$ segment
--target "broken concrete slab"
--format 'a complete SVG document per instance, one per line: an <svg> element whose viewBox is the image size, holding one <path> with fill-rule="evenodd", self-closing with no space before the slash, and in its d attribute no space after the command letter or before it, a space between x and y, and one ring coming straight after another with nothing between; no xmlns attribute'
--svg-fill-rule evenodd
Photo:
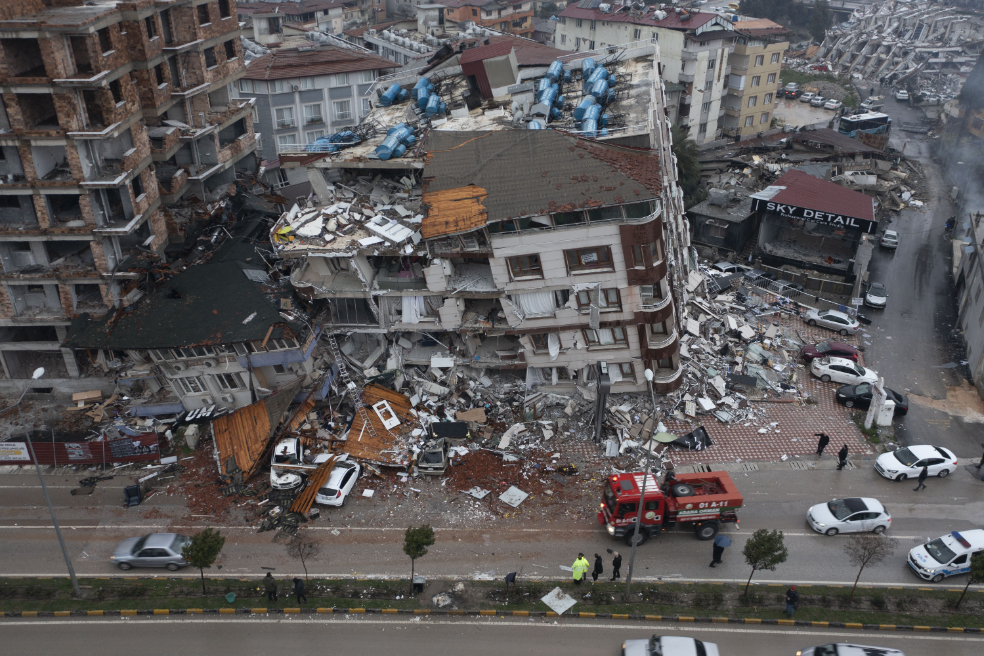
<svg viewBox="0 0 984 656"><path fill-rule="evenodd" d="M506 491L499 496L499 500L515 508L528 498L529 494L514 486L510 486Z"/></svg>

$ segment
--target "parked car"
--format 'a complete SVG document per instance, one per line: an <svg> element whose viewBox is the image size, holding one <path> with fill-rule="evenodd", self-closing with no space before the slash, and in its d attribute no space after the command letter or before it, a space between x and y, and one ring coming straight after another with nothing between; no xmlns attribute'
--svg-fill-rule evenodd
<svg viewBox="0 0 984 656"><path fill-rule="evenodd" d="M841 101L834 99L829 99L824 103L823 108L830 110L835 110L839 109L844 105Z"/></svg>
<svg viewBox="0 0 984 656"><path fill-rule="evenodd" d="M861 102L859 107L861 112L872 112L881 110L884 106L884 96L870 96L870 97Z"/></svg>
<svg viewBox="0 0 984 656"><path fill-rule="evenodd" d="M897 249L899 240L899 236L896 231L886 230L880 241L880 245L884 248Z"/></svg>
<svg viewBox="0 0 984 656"><path fill-rule="evenodd" d="M190 537L173 533L153 533L137 538L128 538L118 545L110 559L115 564L122 570L129 570L135 567L164 567L173 572L187 564L182 556L182 548L190 542Z"/></svg>
<svg viewBox="0 0 984 656"><path fill-rule="evenodd" d="M984 529L972 529L964 531L955 531L910 550L907 559L907 564L920 578L938 583L948 576L966 573L970 571L970 559L973 554L984 550Z"/></svg>
<svg viewBox="0 0 984 656"><path fill-rule="evenodd" d="M799 84L794 82L788 82L782 89L787 92L794 91L799 91Z"/></svg>
<svg viewBox="0 0 984 656"><path fill-rule="evenodd" d="M887 304L888 293L886 287L881 283L876 282L870 285L864 297L864 305L873 308L885 308Z"/></svg>
<svg viewBox="0 0 984 656"><path fill-rule="evenodd" d="M800 102L808 103L812 101L816 94L812 92L806 92L801 95L799 99Z"/></svg>
<svg viewBox="0 0 984 656"><path fill-rule="evenodd" d="M719 656L719 651L716 644L702 641L690 637L664 636L653 635L650 639L635 639L627 640L622 643L622 656Z"/></svg>
<svg viewBox="0 0 984 656"><path fill-rule="evenodd" d="M792 100L800 98L803 93L803 91L799 89L792 90L785 89L778 91L778 98L786 98Z"/></svg>
<svg viewBox="0 0 984 656"><path fill-rule="evenodd" d="M797 651L795 656L871 656L876 654L879 656L904 656L903 652L896 649L880 647L860 645L849 643L833 643Z"/></svg>
<svg viewBox="0 0 984 656"><path fill-rule="evenodd" d="M832 341L827 341L814 344L808 344L803 346L801 350L802 357L808 362L813 360L814 358L827 356L844 358L857 362L860 356L859 351L854 347L844 343Z"/></svg>
<svg viewBox="0 0 984 656"><path fill-rule="evenodd" d="M418 461L417 468L420 474L429 475L441 475L445 473L448 465L448 443L444 438L428 441L420 455Z"/></svg>
<svg viewBox="0 0 984 656"><path fill-rule="evenodd" d="M299 465L303 463L304 448L299 438L285 438L280 441L274 449L271 462L270 481L271 488L282 490L292 489L300 486L304 479L301 474L293 471L278 469L276 465Z"/></svg>
<svg viewBox="0 0 984 656"><path fill-rule="evenodd" d="M895 92L894 96L897 101L905 101L909 99L909 95L907 91L903 89L900 89Z"/></svg>
<svg viewBox="0 0 984 656"><path fill-rule="evenodd" d="M347 454L344 454L338 462L334 465L324 486L319 489L315 499L315 503L331 506L342 506L353 488L361 472L361 465L356 462L347 460Z"/></svg>
<svg viewBox="0 0 984 656"><path fill-rule="evenodd" d="M903 481L911 477L917 477L924 465L928 468L929 475L943 478L956 470L959 461L953 452L943 447L928 445L914 445L880 455L875 461L875 470L884 477L898 481Z"/></svg>
<svg viewBox="0 0 984 656"><path fill-rule="evenodd" d="M847 384L860 384L866 382L874 383L878 380L877 372L863 367L852 361L847 359L826 356L822 358L816 358L811 362L810 369L811 373L824 382L837 382Z"/></svg>
<svg viewBox="0 0 984 656"><path fill-rule="evenodd" d="M845 498L815 505L808 510L807 517L808 523L816 532L832 536L839 533L866 532L882 533L891 526L891 517L880 502L872 498Z"/></svg>
<svg viewBox="0 0 984 656"><path fill-rule="evenodd" d="M725 261L721 261L709 266L711 274L720 276L731 275L743 271L744 267L738 264Z"/></svg>
<svg viewBox="0 0 984 656"><path fill-rule="evenodd" d="M810 104L813 107L822 107L828 101L824 96L816 95L811 99Z"/></svg>
<svg viewBox="0 0 984 656"><path fill-rule="evenodd" d="M860 327L860 323L856 320L841 312L834 310L821 310L811 309L806 314L805 319L808 325L814 326L819 325L839 332L841 335L856 334Z"/></svg>
<svg viewBox="0 0 984 656"><path fill-rule="evenodd" d="M836 393L836 401L849 408L857 407L863 409L869 409L873 393L873 386L867 382L856 385L847 385L840 388ZM895 415L906 415L908 408L908 398L893 390L886 388L887 397L895 403Z"/></svg>

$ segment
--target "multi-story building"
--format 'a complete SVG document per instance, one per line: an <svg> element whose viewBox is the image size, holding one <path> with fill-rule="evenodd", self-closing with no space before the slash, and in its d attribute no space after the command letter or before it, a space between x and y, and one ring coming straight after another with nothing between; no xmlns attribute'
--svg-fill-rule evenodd
<svg viewBox="0 0 984 656"><path fill-rule="evenodd" d="M362 25L369 25L384 21L387 16L386 3L381 0L301 0L296 2L286 1L282 2L261 0L239 3L238 10L240 18L245 24L244 35L263 45L282 43L287 35L310 30L341 36L343 30Z"/></svg>
<svg viewBox="0 0 984 656"><path fill-rule="evenodd" d="M981 295L984 290L984 215L978 212L962 219L957 228L956 236L962 238L962 242L954 242L959 244L959 258L956 271L956 290L959 310L958 323L963 335L966 351L967 365L974 383L980 396L984 399L984 300Z"/></svg>
<svg viewBox="0 0 984 656"><path fill-rule="evenodd" d="M559 15L559 23L556 27L554 46L562 50L579 51L598 49L644 40L658 42L660 51L661 73L667 95L667 106L671 122L689 131L689 136L701 144L717 140L721 135L721 121L725 113L723 103L730 71L728 62L734 38L732 23L716 13L690 13L680 10L668 13L652 5L639 9L634 5L607 4L600 0L582 0L568 5Z"/></svg>
<svg viewBox="0 0 984 656"><path fill-rule="evenodd" d="M444 6L444 20L461 25L468 22L502 32L531 38L534 28L532 20L535 13L532 0L433 0L433 4Z"/></svg>
<svg viewBox="0 0 984 656"><path fill-rule="evenodd" d="M92 385L78 380L82 367L71 350L60 347L73 315L85 311L97 314L135 299L130 283L138 274L126 271L129 257L161 256L169 238L163 207L191 191L200 198L235 179L235 169L246 156L252 169L255 145L250 101L232 102L227 87L242 74L242 52L234 0L196 0L83 3L25 0L0 6L0 89L3 111L0 115L0 175L0 259L4 268L0 285L0 366L11 387L18 390L37 365L46 367L44 387L61 392Z"/></svg>
<svg viewBox="0 0 984 656"><path fill-rule="evenodd" d="M734 23L735 43L728 61L731 69L724 105L725 113L722 126L725 135L743 137L756 134L770 128L774 108L778 100L777 94L783 58L789 47L788 36L789 30L767 19L753 19Z"/></svg>
<svg viewBox="0 0 984 656"><path fill-rule="evenodd" d="M306 170L295 166L291 169L280 166L278 150L305 152L305 146L345 128L355 127L370 110L369 91L378 75L393 67L393 63L363 50L354 48L312 44L304 47L277 49L253 61L238 82L234 94L253 103L253 119L269 135L258 152L267 171L265 178L289 200L308 195L311 189Z"/></svg>

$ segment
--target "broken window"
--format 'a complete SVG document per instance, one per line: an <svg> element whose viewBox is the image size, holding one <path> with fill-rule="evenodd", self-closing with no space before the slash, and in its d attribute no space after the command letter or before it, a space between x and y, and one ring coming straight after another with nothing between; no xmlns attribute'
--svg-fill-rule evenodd
<svg viewBox="0 0 984 656"><path fill-rule="evenodd" d="M172 352L176 358L186 359L201 358L215 355L214 348L207 346L202 347L190 347L173 349Z"/></svg>
<svg viewBox="0 0 984 656"><path fill-rule="evenodd" d="M208 68L212 68L217 65L217 61L215 56L214 47L210 47L203 50L206 66Z"/></svg>
<svg viewBox="0 0 984 656"><path fill-rule="evenodd" d="M220 16L220 18L227 18L231 16L231 12L229 0L219 0L218 4Z"/></svg>
<svg viewBox="0 0 984 656"><path fill-rule="evenodd" d="M184 394L203 394L209 392L206 387L202 378L198 376L193 376L187 377L173 379L174 382Z"/></svg>
<svg viewBox="0 0 984 656"><path fill-rule="evenodd" d="M159 86L165 84L165 79L163 71L163 64L159 64L154 67L156 81Z"/></svg>
<svg viewBox="0 0 984 656"><path fill-rule="evenodd" d="M214 377L222 391L231 391L240 390L245 388L242 378L239 373L229 373L225 374L218 374Z"/></svg>
<svg viewBox="0 0 984 656"><path fill-rule="evenodd" d="M74 309L76 312L97 311L105 309L106 305L101 293L99 285L95 284L76 284L74 287Z"/></svg>
<svg viewBox="0 0 984 656"><path fill-rule="evenodd" d="M609 289L599 289L597 295L597 306L603 311L621 311L620 295L617 288L611 288ZM579 309L588 309L592 304L592 292L588 291L580 291L577 295L577 300Z"/></svg>
<svg viewBox="0 0 984 656"><path fill-rule="evenodd" d="M131 186L134 199L138 199L144 194L144 190L142 180L139 174L133 178L131 182Z"/></svg>
<svg viewBox="0 0 984 656"><path fill-rule="evenodd" d="M17 102L22 118L27 129L59 129L59 123L52 95L47 93L32 93L30 94L16 94Z"/></svg>
<svg viewBox="0 0 984 656"><path fill-rule="evenodd" d="M551 215L555 226L582 224L587 222L583 212L565 212L563 213L555 213Z"/></svg>
<svg viewBox="0 0 984 656"><path fill-rule="evenodd" d="M611 250L608 246L602 247L566 250L565 254L569 272L587 271L591 270L612 268Z"/></svg>
<svg viewBox="0 0 984 656"><path fill-rule="evenodd" d="M237 56L234 40L229 40L224 42L224 48L227 61L228 60L234 60Z"/></svg>
<svg viewBox="0 0 984 656"><path fill-rule="evenodd" d="M542 278L543 274L541 265L539 255L535 254L517 256L508 258L508 263L512 277L515 279L520 278L530 278L528 277Z"/></svg>
<svg viewBox="0 0 984 656"><path fill-rule="evenodd" d="M114 50L108 26L107 27L97 31L97 34L101 51L105 55Z"/></svg>
<svg viewBox="0 0 984 656"><path fill-rule="evenodd" d="M594 346L602 346L627 345L627 339L624 327L618 326L618 327L594 330L590 329L583 330L584 335L589 345Z"/></svg>
<svg viewBox="0 0 984 656"><path fill-rule="evenodd" d="M163 9L160 13L162 33L165 43L169 44L173 42L173 39L171 30L169 9Z"/></svg>
<svg viewBox="0 0 984 656"><path fill-rule="evenodd" d="M145 23L147 34L148 39L154 39L157 35L156 25L155 21L155 17L152 15L145 18Z"/></svg>
<svg viewBox="0 0 984 656"><path fill-rule="evenodd" d="M109 83L109 89L111 93L114 103L118 105L124 101L122 94L122 90L121 86L120 79L116 79Z"/></svg>
<svg viewBox="0 0 984 656"><path fill-rule="evenodd" d="M6 38L0 40L9 75L13 77L46 77L46 73L39 44L37 38Z"/></svg>
<svg viewBox="0 0 984 656"><path fill-rule="evenodd" d="M200 26L206 25L210 23L209 9L207 4L202 4L197 6L197 10L198 22Z"/></svg>
<svg viewBox="0 0 984 656"><path fill-rule="evenodd" d="M379 321L365 299L359 298L328 299L333 323L347 325L378 325Z"/></svg>

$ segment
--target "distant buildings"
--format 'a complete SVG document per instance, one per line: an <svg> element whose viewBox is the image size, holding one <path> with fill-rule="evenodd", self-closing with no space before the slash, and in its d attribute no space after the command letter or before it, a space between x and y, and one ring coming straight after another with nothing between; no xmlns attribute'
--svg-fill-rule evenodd
<svg viewBox="0 0 984 656"><path fill-rule="evenodd" d="M784 27L766 19L755 19L734 23L735 35L733 49L728 59L730 71L727 93L724 100L725 115L722 122L723 134L734 137L746 137L770 129L774 107L778 101L777 94L783 58L790 45L786 38L790 32Z"/></svg>

